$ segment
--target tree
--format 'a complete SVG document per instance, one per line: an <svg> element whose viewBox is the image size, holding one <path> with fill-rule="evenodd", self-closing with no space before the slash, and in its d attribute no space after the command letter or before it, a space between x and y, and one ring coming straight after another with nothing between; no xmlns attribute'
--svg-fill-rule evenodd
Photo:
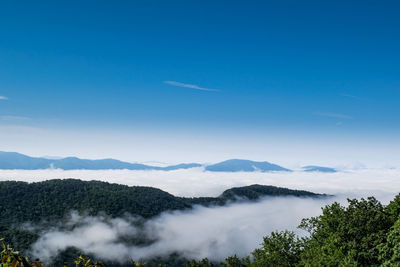
<svg viewBox="0 0 400 267"><path fill-rule="evenodd" d="M400 266L400 219L398 219L393 226L387 236L387 238L386 242L381 244L378 246L379 252L379 258L382 262L382 266Z"/></svg>
<svg viewBox="0 0 400 267"><path fill-rule="evenodd" d="M250 265L250 258L248 257L243 258L239 258L235 255L230 257L229 257L225 259L225 261L220 263L220 266L223 267L246 267Z"/></svg>
<svg viewBox="0 0 400 267"><path fill-rule="evenodd" d="M327 266L378 266L380 263L379 257L378 245L385 242L386 235L392 225L389 214L385 210L382 204L372 197L366 199L357 200L357 199L348 200L349 205L346 209L338 203L334 203L325 207L321 216L303 220L300 227L310 232L310 239L306 246L301 258L301 265L313 265L315 264Z"/></svg>
<svg viewBox="0 0 400 267"><path fill-rule="evenodd" d="M254 250L252 254L254 258L254 260L251 265L252 266L262 267L273 266L295 266L299 260L301 251L304 245L304 240L297 237L294 232L288 231L284 231L280 232L272 232L270 236L266 236L263 240L262 248Z"/></svg>

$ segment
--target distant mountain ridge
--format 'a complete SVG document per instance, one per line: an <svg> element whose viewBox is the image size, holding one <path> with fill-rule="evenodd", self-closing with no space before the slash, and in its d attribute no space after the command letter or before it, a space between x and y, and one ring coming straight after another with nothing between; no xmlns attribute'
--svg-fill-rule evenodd
<svg viewBox="0 0 400 267"><path fill-rule="evenodd" d="M232 159L228 160L216 164L205 166L205 170L209 171L220 172L241 172L239 171L248 172L259 171L263 172L276 171L292 171L290 170L275 164L270 163L265 161L263 162L259 162L247 160L239 159Z"/></svg>
<svg viewBox="0 0 400 267"><path fill-rule="evenodd" d="M164 167L154 166L137 163L133 163L125 162L113 159L104 159L96 160L82 159L75 157L70 157L58 159L53 159L27 156L16 152L0 152L0 169L17 169L28 170L47 169L51 168L67 170L74 170L78 169L93 170L119 169L138 170L171 170L184 169L196 167L200 167L203 165L196 163L186 163Z"/></svg>
<svg viewBox="0 0 400 267"><path fill-rule="evenodd" d="M120 169L135 170L153 170L170 171L182 169L186 169L200 167L204 167L204 171L217 172L273 172L278 171L291 172L291 170L275 164L265 161L254 161L242 159L231 159L214 164L187 163L183 163L167 166L157 166L139 163L134 163L126 162L110 158L94 160L71 157L62 158L54 157L32 157L15 152L4 152L0 151L0 169L5 170L17 169L24 170L54 169L73 170L116 170ZM301 169L306 172L322 172L331 173L338 171L333 168L309 165Z"/></svg>
<svg viewBox="0 0 400 267"><path fill-rule="evenodd" d="M302 167L303 170L307 172L320 172L329 173L333 173L337 172L337 170L333 168L327 167L317 166L309 165L311 166L306 166Z"/></svg>

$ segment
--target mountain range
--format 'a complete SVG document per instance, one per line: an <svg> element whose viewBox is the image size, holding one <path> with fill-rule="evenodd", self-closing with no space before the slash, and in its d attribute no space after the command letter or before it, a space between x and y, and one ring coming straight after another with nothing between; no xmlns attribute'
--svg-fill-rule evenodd
<svg viewBox="0 0 400 267"><path fill-rule="evenodd" d="M59 159L55 158L54 159L39 157L32 157L14 152L0 152L0 169L17 169L28 170L47 169L51 168L55 169L72 170L80 169L91 170L121 169L136 170L163 170L167 171L171 170L184 169L203 166L201 164L193 163L186 163L164 167L154 166L137 163L133 163L125 162L114 159L104 159L96 160L82 159L75 157L68 157Z"/></svg>
<svg viewBox="0 0 400 267"><path fill-rule="evenodd" d="M51 169L76 170L115 170L119 169L136 170L155 170L168 171L182 169L186 169L198 167L204 167L205 171L216 172L252 172L257 171L262 172L281 171L290 172L291 170L275 164L270 163L266 161L261 162L242 159L232 159L213 164L187 163L183 163L175 165L165 166L156 166L138 163L131 163L113 159L102 159L96 160L82 159L75 157L58 158L56 157L32 157L15 152L4 152L0 151L0 169L6 170L13 169L28 170ZM307 166L302 169L308 172L334 172L337 170L327 167L311 166Z"/></svg>

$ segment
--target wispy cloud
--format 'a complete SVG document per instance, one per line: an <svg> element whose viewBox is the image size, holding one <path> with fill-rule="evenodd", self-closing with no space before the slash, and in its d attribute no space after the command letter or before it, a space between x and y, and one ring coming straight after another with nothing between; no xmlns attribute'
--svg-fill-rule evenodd
<svg viewBox="0 0 400 267"><path fill-rule="evenodd" d="M8 98L4 96L0 96L0 100L7 100Z"/></svg>
<svg viewBox="0 0 400 267"><path fill-rule="evenodd" d="M206 88L195 85L182 83L181 82L173 81L164 81L165 84L169 84L169 85L181 87L195 89L195 90L208 91L212 91L217 92L221 90L216 89Z"/></svg>
<svg viewBox="0 0 400 267"><path fill-rule="evenodd" d="M317 112L313 114L320 116L333 118L346 119L352 119L354 118L348 115L337 113L321 112Z"/></svg>
<svg viewBox="0 0 400 267"><path fill-rule="evenodd" d="M351 98L359 100L362 100L362 98L360 98L360 97L349 94L346 94L344 93L339 95L343 97Z"/></svg>
<svg viewBox="0 0 400 267"><path fill-rule="evenodd" d="M2 120L11 121L23 121L30 120L30 118L21 116L3 115L5 116L0 116L1 121Z"/></svg>

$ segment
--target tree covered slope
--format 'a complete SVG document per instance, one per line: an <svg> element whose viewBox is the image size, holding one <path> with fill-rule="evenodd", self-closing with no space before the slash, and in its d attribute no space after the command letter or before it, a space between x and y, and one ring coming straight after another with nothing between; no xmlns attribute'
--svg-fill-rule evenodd
<svg viewBox="0 0 400 267"><path fill-rule="evenodd" d="M148 218L167 210L175 210L191 208L193 204L206 205L223 205L229 200L245 199L254 200L264 196L295 196L316 197L325 196L310 192L294 190L270 186L255 185L230 189L222 193L220 197L186 198L176 197L157 188L138 186L128 186L97 181L84 181L73 179L55 179L42 182L32 183L9 181L0 182L0 210L1 214L0 223L11 223L31 221L39 221L45 219L56 219L62 217L71 210L84 211L94 215L103 212L111 216L117 217L127 213Z"/></svg>
<svg viewBox="0 0 400 267"><path fill-rule="evenodd" d="M72 210L93 215L105 213L112 217L119 217L127 213L147 218L158 215L164 211L189 209L196 205L208 206L213 205L224 205L229 201L253 201L264 196L288 195L310 197L319 197L326 196L304 191L299 191L269 186L255 185L227 190L218 197L183 198L174 196L157 188L138 186L128 186L97 181L84 181L73 179L55 179L42 182L32 183L9 181L0 181L0 237L5 237L7 241L22 250L26 250L38 237L37 233L20 228L22 224L29 222L34 224L48 222L50 227L52 223L62 221Z"/></svg>

